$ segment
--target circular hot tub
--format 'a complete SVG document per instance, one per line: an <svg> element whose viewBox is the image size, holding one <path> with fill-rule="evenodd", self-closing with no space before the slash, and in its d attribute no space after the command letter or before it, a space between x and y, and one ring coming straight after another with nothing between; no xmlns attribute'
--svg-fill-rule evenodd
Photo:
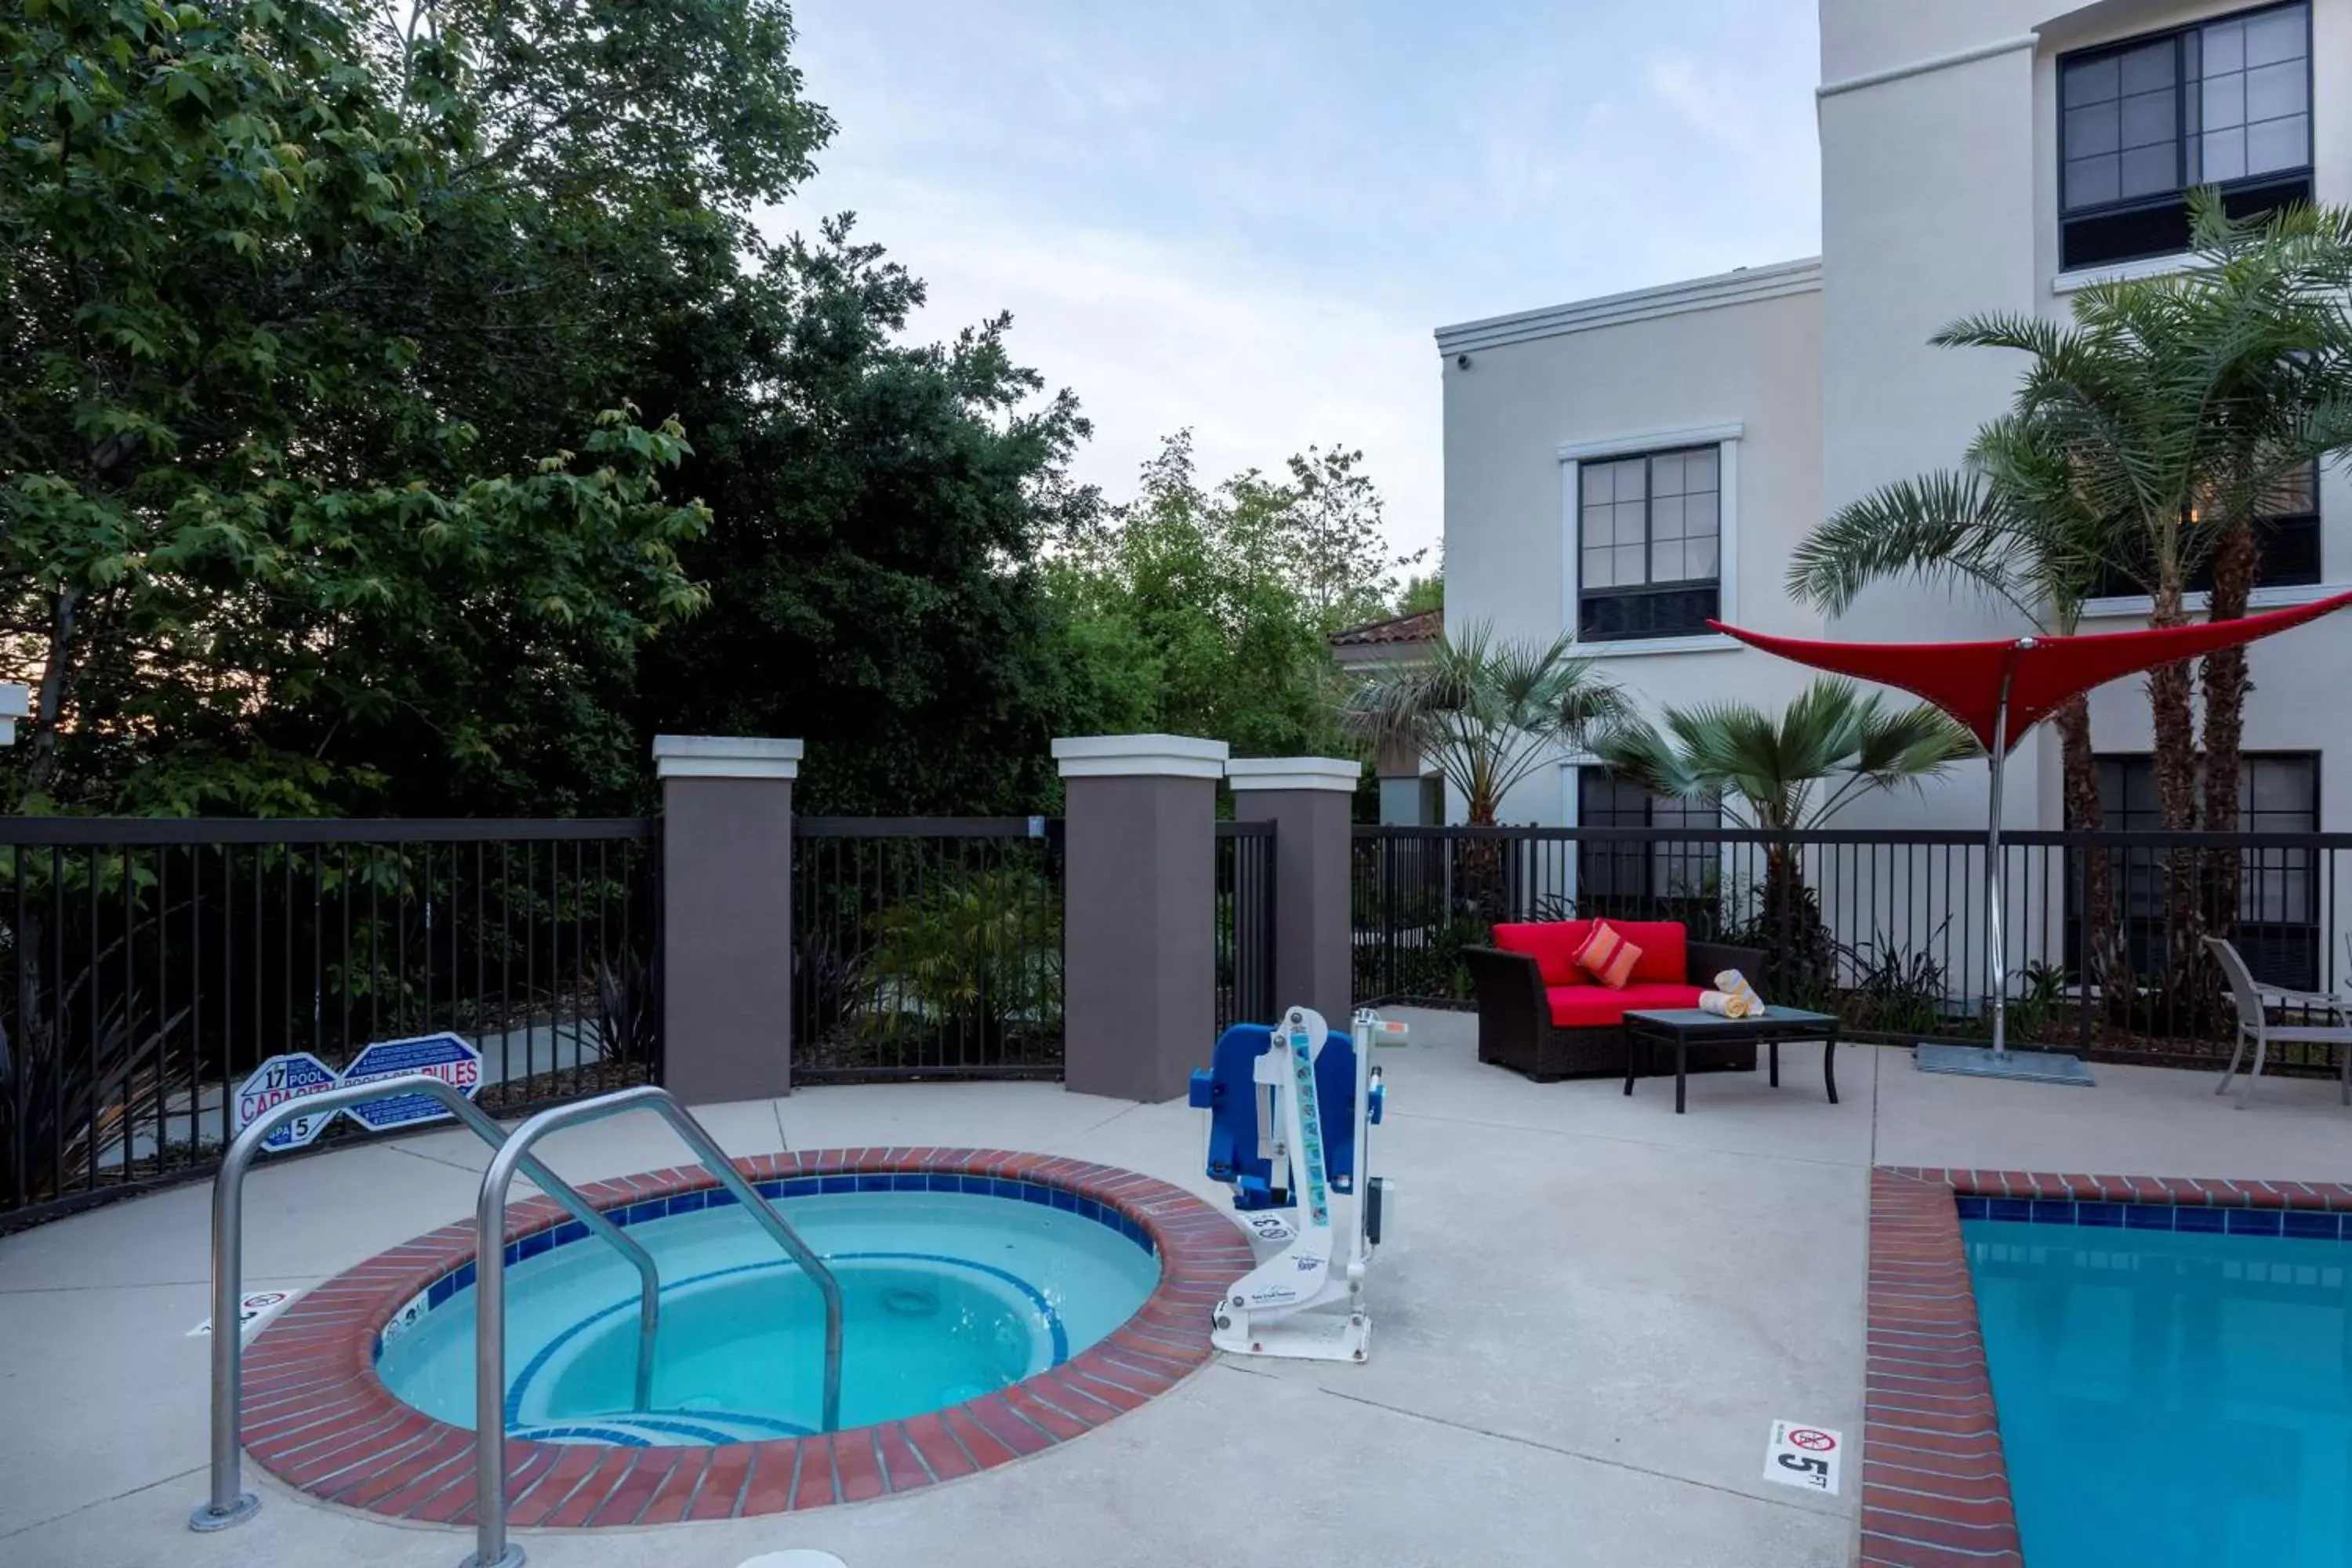
<svg viewBox="0 0 2352 1568"><path fill-rule="evenodd" d="M1250 1248L1226 1216L1178 1189L1129 1172L1042 1156L966 1151L881 1150L762 1157L738 1165L833 1269L844 1298L840 1427L822 1432L824 1313L817 1288L705 1173L690 1168L593 1185L583 1193L653 1257L663 1285L650 1399L635 1399L639 1277L612 1247L542 1198L509 1210L506 1416L510 1518L516 1525L635 1523L767 1512L874 1497L971 1473L1070 1439L1162 1391L1208 1359L1208 1316L1223 1286L1250 1268ZM246 1435L257 1460L285 1480L331 1500L403 1517L451 1521L470 1507L476 1307L471 1226L452 1226L372 1260L305 1298L258 1337L246 1357Z"/></svg>
<svg viewBox="0 0 2352 1568"><path fill-rule="evenodd" d="M852 1426L898 1420L979 1398L1056 1366L1107 1337L1140 1309L1159 1282L1160 1262L1150 1235L1136 1222L1061 1188L982 1177L881 1173L845 1179L866 1190L826 1193L821 1176L763 1184L779 1211L833 1269L843 1297L841 1423ZM711 1189L626 1206L613 1215L653 1258L664 1283L649 1402L635 1404L639 1312L638 1277L614 1249L574 1222L516 1245L507 1281L507 1418L510 1436L541 1440L677 1446L811 1434L822 1429L824 1305L816 1286L722 1190ZM377 1374L396 1398L457 1426L473 1425L476 1308L470 1277L461 1268L381 1331Z"/></svg>

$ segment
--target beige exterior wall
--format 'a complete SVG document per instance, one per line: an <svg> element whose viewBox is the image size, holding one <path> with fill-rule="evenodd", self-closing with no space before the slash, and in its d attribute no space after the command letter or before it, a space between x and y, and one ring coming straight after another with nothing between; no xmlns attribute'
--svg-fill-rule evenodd
<svg viewBox="0 0 2352 1568"><path fill-rule="evenodd" d="M1444 369L1448 624L1461 629L1483 620L1506 637L1547 640L1573 626L1577 589L1573 538L1578 461L1573 453L1592 449L1627 451L1720 439L1724 449L1723 526L1726 618L1801 635L1819 632L1821 622L1788 602L1779 584L1788 545L1819 513L1821 292L1811 268L1761 269L1747 297L1689 310L1676 295L1638 298L1597 319L1486 347L1459 347L1505 336L1496 327L1454 329ZM1676 692L1752 692L1759 700L1793 685L1766 661L1719 637L1653 644L1591 645L1610 676L1646 699ZM1510 821L1565 822L1568 789L1555 769L1526 783L1506 806Z"/></svg>

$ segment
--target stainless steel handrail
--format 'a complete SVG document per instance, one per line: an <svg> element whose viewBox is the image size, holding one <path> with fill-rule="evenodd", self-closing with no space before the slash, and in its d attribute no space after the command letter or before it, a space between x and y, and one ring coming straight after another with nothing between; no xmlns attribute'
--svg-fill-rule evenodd
<svg viewBox="0 0 2352 1568"><path fill-rule="evenodd" d="M748 1181L675 1096L657 1087L646 1085L544 1110L515 1127L486 1171L478 1201L476 1468L477 1550L460 1568L520 1568L525 1553L507 1538L505 1480L504 1214L508 1189L536 1141L561 1128L588 1123L643 1108L658 1113L691 1149L698 1160L817 1285L826 1310L822 1429L830 1433L839 1426L842 1311L840 1289L831 1270Z"/></svg>
<svg viewBox="0 0 2352 1568"><path fill-rule="evenodd" d="M456 1088L430 1075L416 1074L348 1086L286 1101L262 1113L242 1129L226 1152L214 1186L211 1266L213 1291L210 1499L191 1515L190 1528L202 1531L222 1530L249 1518L259 1507L257 1496L241 1491L241 1334L237 1319L242 1297L241 1190L245 1175L266 1139L280 1126L299 1116L330 1112L373 1100L421 1093L436 1100L496 1150L507 1141L504 1130ZM575 1218L619 1248L641 1277L640 1327L635 1387L638 1407L649 1405L658 1308L658 1283L654 1263L646 1250L536 1160L524 1160L516 1167Z"/></svg>

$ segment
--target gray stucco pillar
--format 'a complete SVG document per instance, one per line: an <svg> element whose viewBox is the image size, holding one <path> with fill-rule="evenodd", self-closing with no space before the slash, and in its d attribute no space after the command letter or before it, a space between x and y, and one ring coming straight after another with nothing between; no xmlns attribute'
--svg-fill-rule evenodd
<svg viewBox="0 0 2352 1568"><path fill-rule="evenodd" d="M1334 1028L1344 1029L1352 1008L1351 917L1349 872L1352 799L1360 772L1358 762L1325 756L1270 759L1233 759L1226 766L1237 819L1274 822L1275 1005L1279 1009L1297 1005L1312 1007Z"/></svg>
<svg viewBox="0 0 2352 1568"><path fill-rule="evenodd" d="M656 736L652 749L663 794L662 847L664 1082L688 1105L774 1096L789 1093L791 1048L793 786L804 749L802 740Z"/></svg>
<svg viewBox="0 0 2352 1568"><path fill-rule="evenodd" d="M1214 812L1216 782L1223 773L1228 748L1222 742L1166 734L1057 738L1051 746L1066 785L1065 1082L1070 1090L1142 1101L1158 1101L1184 1093L1190 1068L1205 1064L1214 1038Z"/></svg>

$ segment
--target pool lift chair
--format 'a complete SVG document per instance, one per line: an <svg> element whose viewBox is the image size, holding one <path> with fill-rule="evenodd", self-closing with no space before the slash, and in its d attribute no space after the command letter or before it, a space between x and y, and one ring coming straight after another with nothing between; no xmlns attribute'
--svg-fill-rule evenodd
<svg viewBox="0 0 2352 1568"><path fill-rule="evenodd" d="M1352 1036L1330 1030L1313 1010L1294 1006L1277 1026L1239 1025L1227 1029L1214 1047L1212 1067L1192 1073L1189 1103L1208 1112L1206 1173L1232 1186L1234 1205L1261 1250L1258 1266L1230 1287L1214 1310L1212 1341L1219 1350L1239 1354L1360 1363L1367 1359L1370 1327L1364 1281L1386 1219L1393 1219L1393 1185L1369 1173L1369 1129L1381 1121L1385 1094L1381 1071L1369 1061L1374 1046L1404 1044L1404 1025L1385 1023L1369 1008L1355 1013Z"/></svg>

